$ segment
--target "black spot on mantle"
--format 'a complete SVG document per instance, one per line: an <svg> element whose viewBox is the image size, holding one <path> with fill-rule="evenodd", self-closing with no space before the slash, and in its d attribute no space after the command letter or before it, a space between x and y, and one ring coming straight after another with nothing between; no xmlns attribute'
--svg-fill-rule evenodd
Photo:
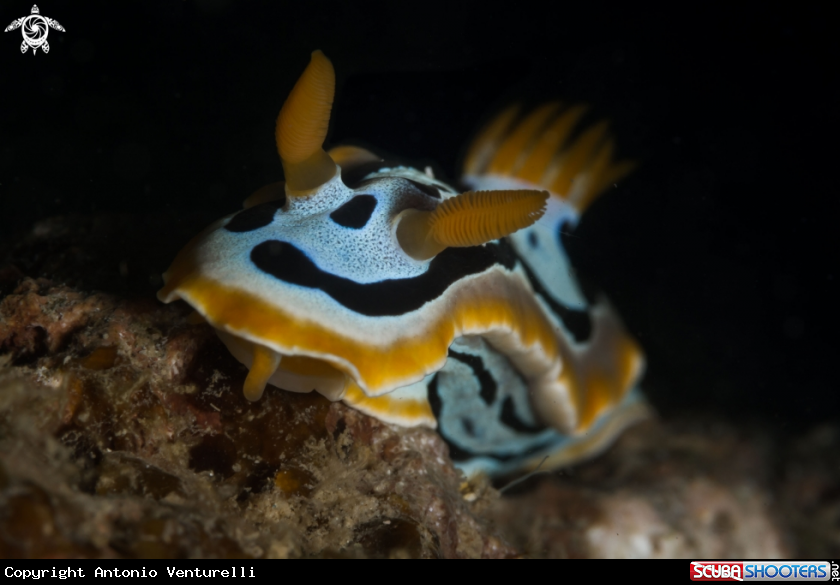
<svg viewBox="0 0 840 585"><path fill-rule="evenodd" d="M330 214L330 219L339 225L353 229L359 229L365 226L369 220L377 204L376 197L365 194L356 196L351 199Z"/></svg>
<svg viewBox="0 0 840 585"><path fill-rule="evenodd" d="M275 200L257 205L244 210L236 214L223 228L229 231L236 233L241 233L255 230L269 225L272 221L278 209L285 205L285 196L281 199Z"/></svg>
<svg viewBox="0 0 840 585"><path fill-rule="evenodd" d="M425 273L416 277L403 279L389 279L368 284L364 284L326 272L317 267L310 258L293 244L276 240L259 243L251 252L251 259L260 270L288 283L322 290L342 305L355 312L368 316L396 316L411 312L443 294L450 285L467 275L483 272L495 264L500 264L509 269L515 264L515 257L509 245L503 240L498 244L464 248L448 248L434 258Z"/></svg>
<svg viewBox="0 0 840 585"><path fill-rule="evenodd" d="M529 230L527 233L528 243L531 248L534 249L538 248L539 242L536 234L534 230Z"/></svg>
<svg viewBox="0 0 840 585"><path fill-rule="evenodd" d="M450 348L448 353L449 357L454 359L470 367L479 382L480 390L480 396L487 406L492 405L496 398L498 389L496 381L490 373L485 367L482 359L478 356L455 351Z"/></svg>
<svg viewBox="0 0 840 585"><path fill-rule="evenodd" d="M423 183L410 179L405 179L410 183L417 189L422 192L426 195L432 198L440 200L441 196L439 190L435 186Z"/></svg>
<svg viewBox="0 0 840 585"><path fill-rule="evenodd" d="M342 173L342 180L346 186L354 190L368 184L372 181L384 178L379 176L375 179L365 179L369 175L380 171L383 169L392 169L400 167L411 168L420 171L414 167L394 160L382 160L365 163ZM440 200L441 196L437 186L424 183L405 177L394 176L393 178L401 179L405 181L421 192L429 197Z"/></svg>
<svg viewBox="0 0 840 585"><path fill-rule="evenodd" d="M539 434L548 427L541 425L531 425L522 420L518 415L511 396L507 396L503 403L502 410L500 416L500 422L518 432L525 434Z"/></svg>
<svg viewBox="0 0 840 585"><path fill-rule="evenodd" d="M349 189L355 189L359 187L366 176L386 168L394 168L405 165L399 162L392 160L381 160L364 163L347 171L342 171L341 180Z"/></svg>

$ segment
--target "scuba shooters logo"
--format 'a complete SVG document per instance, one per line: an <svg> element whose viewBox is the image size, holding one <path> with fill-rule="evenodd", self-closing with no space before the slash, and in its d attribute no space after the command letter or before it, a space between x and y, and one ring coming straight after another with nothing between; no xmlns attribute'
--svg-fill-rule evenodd
<svg viewBox="0 0 840 585"><path fill-rule="evenodd" d="M792 582L840 580L836 570L838 564L825 561L693 561L690 566L690 580L695 581L788 581Z"/></svg>

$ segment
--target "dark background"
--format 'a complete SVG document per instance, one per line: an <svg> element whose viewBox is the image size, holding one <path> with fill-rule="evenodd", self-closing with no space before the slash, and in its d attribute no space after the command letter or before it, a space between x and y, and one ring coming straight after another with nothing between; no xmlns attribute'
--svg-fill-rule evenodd
<svg viewBox="0 0 840 585"><path fill-rule="evenodd" d="M457 2L433 3L179 1L123 3L50 0L39 4L41 14L59 20L67 32L49 32L50 54L20 54L21 31L0 34L0 239L13 240L42 218L66 213L164 213L205 224L235 209L255 189L282 176L273 141L274 120L291 86L317 47L336 65L338 90L329 140L334 143L356 139L404 157L437 162L444 173L455 179L463 147L480 123L509 100L562 99L593 104L593 118L611 119L621 155L641 162L635 174L595 203L568 244L576 267L606 290L649 355L645 390L663 414L689 410L722 415L732 420L761 420L788 431L838 419L838 286L836 161L838 41L827 11L682 3L668 11L598 4ZM0 7L0 27L30 13L32 0L4 1Z"/></svg>

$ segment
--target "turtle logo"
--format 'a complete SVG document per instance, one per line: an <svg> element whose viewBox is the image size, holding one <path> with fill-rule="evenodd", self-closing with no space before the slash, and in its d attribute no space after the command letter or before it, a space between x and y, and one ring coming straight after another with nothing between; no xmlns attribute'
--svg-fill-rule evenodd
<svg viewBox="0 0 840 585"><path fill-rule="evenodd" d="M48 31L50 27L61 32L65 32L65 29L55 20L40 15L40 11L37 5L33 5L30 15L15 20L6 28L4 32L8 32L18 28L22 28L23 41L20 47L22 54L26 52L28 48L32 48L33 56L39 47L44 53L48 53L50 48L47 41Z"/></svg>

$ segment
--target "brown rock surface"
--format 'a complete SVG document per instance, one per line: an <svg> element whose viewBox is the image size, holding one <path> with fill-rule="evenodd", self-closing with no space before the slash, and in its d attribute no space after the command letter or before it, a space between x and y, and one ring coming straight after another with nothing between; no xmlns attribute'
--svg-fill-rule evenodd
<svg viewBox="0 0 840 585"><path fill-rule="evenodd" d="M535 475L501 495L484 480L466 481L449 461L446 446L434 431L392 427L323 397L270 390L258 403L248 403L241 394L245 373L207 326L187 324L188 306L159 304L154 297L161 270L196 227L168 225L162 220L113 217L54 219L39 223L29 236L0 250L0 557L270 557L325 556L402 557L720 557L838 556L838 469L834 457L840 438L832 429L817 430L782 449L760 430L738 432L729 426L649 422L630 431L602 457L567 471ZM153 244L148 233L162 234Z"/></svg>

